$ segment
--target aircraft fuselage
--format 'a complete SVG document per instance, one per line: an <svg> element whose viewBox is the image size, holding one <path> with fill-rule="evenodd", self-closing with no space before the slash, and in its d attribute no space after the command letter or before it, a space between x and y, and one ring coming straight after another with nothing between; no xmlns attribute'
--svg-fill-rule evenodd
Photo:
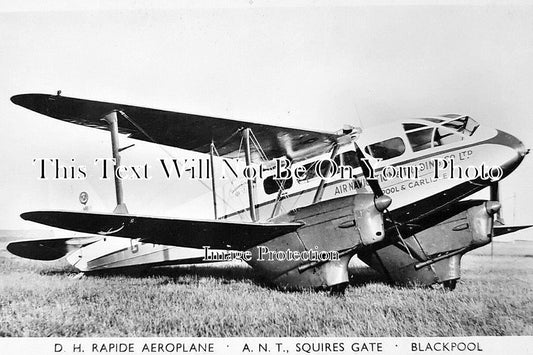
<svg viewBox="0 0 533 355"><path fill-rule="evenodd" d="M504 132L478 124L468 116L449 115L441 117L397 122L385 126L368 128L357 137L356 142L371 165L384 193L392 198L391 213L398 216L400 222L406 223L412 217L438 210L438 208L465 198L489 185L494 177L503 178L509 174L520 164L526 152L522 143L514 137ZM318 187L322 179L317 173L317 162L331 159L340 166L344 165L352 168L349 178L341 176L341 172L325 180L325 186L321 200L324 201L360 193L371 192L360 167L354 159L355 149L353 142L340 146L336 156L332 157L330 152L294 163L293 167L303 166L308 173L284 182L285 189L280 193L277 182L267 175L263 181L257 181L254 193L257 201L256 212L260 220L268 220L281 211L288 211L312 204ZM68 261L82 271L90 271L144 265L163 265L205 261L205 250L160 245L113 237L106 238L82 248L68 256ZM222 219L249 220L249 208L232 209L225 205L218 212ZM221 186L221 192L226 200L242 200L247 184Z"/></svg>

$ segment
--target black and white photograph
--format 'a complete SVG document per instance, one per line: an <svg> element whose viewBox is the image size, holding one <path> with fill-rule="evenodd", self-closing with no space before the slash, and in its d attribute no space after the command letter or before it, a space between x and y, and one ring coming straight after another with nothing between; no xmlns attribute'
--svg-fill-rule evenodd
<svg viewBox="0 0 533 355"><path fill-rule="evenodd" d="M0 174L0 345L2 354L190 353L205 354L407 354L436 353L531 354L533 350L533 153L533 2L515 0L261 1L130 1L94 2L62 1L0 1L0 144L3 152Z"/></svg>

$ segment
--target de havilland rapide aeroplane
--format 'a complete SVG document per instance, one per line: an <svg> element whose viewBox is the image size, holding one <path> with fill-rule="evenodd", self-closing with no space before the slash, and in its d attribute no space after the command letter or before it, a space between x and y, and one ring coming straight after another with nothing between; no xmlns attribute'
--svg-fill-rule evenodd
<svg viewBox="0 0 533 355"><path fill-rule="evenodd" d="M355 255L393 283L425 285L441 284L452 290L460 276L461 258L465 253L490 243L493 237L520 229L527 226L506 227L499 223L498 182L516 169L528 152L521 141L509 134L483 125L466 115L454 114L405 120L380 127L361 129L349 126L335 132L322 132L152 109L135 106L65 97L58 95L26 94L11 97L13 103L55 119L109 131L116 173L121 167L121 134L133 139L204 153L210 164L214 219L145 216L129 212L124 201L122 179L114 174L117 208L111 213L101 212L50 210L25 212L20 216L25 220L80 233L68 238L41 239L11 242L6 248L15 255L38 260L54 260L66 256L69 263L84 273L125 268L208 262L236 258L245 261L274 284L289 288L324 288L343 291L349 280L348 262ZM241 160L248 170L245 180L233 189L216 188L221 184L214 167L216 159ZM247 202L245 207L220 209L221 203L244 193ZM484 188L490 188L490 200L467 199ZM249 172L258 164L266 164L262 176Z"/></svg>

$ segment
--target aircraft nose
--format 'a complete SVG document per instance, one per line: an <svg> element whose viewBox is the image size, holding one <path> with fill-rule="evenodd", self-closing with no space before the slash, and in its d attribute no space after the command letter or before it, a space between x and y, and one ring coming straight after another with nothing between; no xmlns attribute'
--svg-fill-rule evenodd
<svg viewBox="0 0 533 355"><path fill-rule="evenodd" d="M522 141L512 135L502 131L498 130L498 134L497 136L500 143L501 144L513 149L517 154L502 165L504 176L506 176L515 170L529 152L529 149L526 149Z"/></svg>

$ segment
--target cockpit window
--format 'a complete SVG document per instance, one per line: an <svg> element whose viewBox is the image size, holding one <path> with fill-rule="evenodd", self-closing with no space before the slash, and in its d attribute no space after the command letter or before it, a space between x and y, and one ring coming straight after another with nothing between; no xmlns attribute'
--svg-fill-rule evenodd
<svg viewBox="0 0 533 355"><path fill-rule="evenodd" d="M473 119L468 116L464 116L452 121L444 123L443 126L451 129L455 131L466 135L471 136L480 125Z"/></svg>
<svg viewBox="0 0 533 355"><path fill-rule="evenodd" d="M452 130L444 128L445 127L438 127L435 129L434 142L434 146L440 146L449 144L461 141L464 139L464 136L453 132Z"/></svg>
<svg viewBox="0 0 533 355"><path fill-rule="evenodd" d="M393 158L402 155L405 151L405 145L403 141L400 137L396 137L387 140L370 145L365 148L365 152L375 158L385 160Z"/></svg>
<svg viewBox="0 0 533 355"><path fill-rule="evenodd" d="M425 120L435 123L439 124L439 123L443 122L443 119L441 119L432 117L430 118L423 118L423 120Z"/></svg>
<svg viewBox="0 0 533 355"><path fill-rule="evenodd" d="M407 131L408 131L420 128L427 127L427 125L418 123L404 123L403 126L404 130Z"/></svg>
<svg viewBox="0 0 533 355"><path fill-rule="evenodd" d="M476 121L469 117L455 114L441 116L449 119L446 121L439 118L425 118L425 120L435 124L404 123L403 126L411 146L414 152L458 142L464 140L467 136L471 136L475 132L479 125Z"/></svg>
<svg viewBox="0 0 533 355"><path fill-rule="evenodd" d="M412 132L408 132L407 135L410 144L414 152L430 148L432 147L432 143L433 135L434 128L425 128L427 129L417 130Z"/></svg>
<svg viewBox="0 0 533 355"><path fill-rule="evenodd" d="M443 115L442 116L442 117L449 118L457 118L463 116L459 114L445 114Z"/></svg>
<svg viewBox="0 0 533 355"><path fill-rule="evenodd" d="M458 133L453 130L443 126L439 126L432 128L420 129L406 133L409 141L414 152L424 150L429 148L436 147L459 142L465 139L464 135Z"/></svg>

